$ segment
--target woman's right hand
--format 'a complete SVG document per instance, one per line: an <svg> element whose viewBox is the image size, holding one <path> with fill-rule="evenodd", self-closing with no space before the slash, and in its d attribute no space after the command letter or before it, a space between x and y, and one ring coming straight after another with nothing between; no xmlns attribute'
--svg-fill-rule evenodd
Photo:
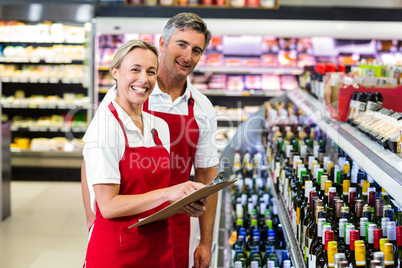
<svg viewBox="0 0 402 268"><path fill-rule="evenodd" d="M167 192L167 196L169 203L171 203L189 194L190 194L196 190L204 187L204 184L191 181L188 181L183 183L172 186L168 188L166 188Z"/></svg>

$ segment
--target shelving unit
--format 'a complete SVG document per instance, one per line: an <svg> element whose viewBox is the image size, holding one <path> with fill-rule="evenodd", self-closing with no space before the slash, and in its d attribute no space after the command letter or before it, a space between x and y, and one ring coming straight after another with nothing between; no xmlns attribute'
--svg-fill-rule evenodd
<svg viewBox="0 0 402 268"><path fill-rule="evenodd" d="M327 134L329 138L337 143L340 148L356 162L358 166L367 172L379 185L385 189L400 206L402 205L402 196L399 191L402 189L402 159L397 155L385 149L346 123L336 121L330 118L326 110L324 105L304 91L298 90L296 91L288 92L287 96L296 106L303 110L306 115Z"/></svg>

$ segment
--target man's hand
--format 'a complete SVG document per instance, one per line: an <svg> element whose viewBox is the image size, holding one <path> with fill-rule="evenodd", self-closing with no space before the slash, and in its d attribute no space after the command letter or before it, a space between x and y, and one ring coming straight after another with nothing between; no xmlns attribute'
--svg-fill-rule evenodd
<svg viewBox="0 0 402 268"><path fill-rule="evenodd" d="M200 243L196 249L194 253L194 264L193 268L207 268L211 266L211 246L209 245L204 245Z"/></svg>
<svg viewBox="0 0 402 268"><path fill-rule="evenodd" d="M193 217L199 217L203 215L206 210L207 200L206 198L203 198L196 202L193 202L183 207L183 212L187 214L188 216Z"/></svg>

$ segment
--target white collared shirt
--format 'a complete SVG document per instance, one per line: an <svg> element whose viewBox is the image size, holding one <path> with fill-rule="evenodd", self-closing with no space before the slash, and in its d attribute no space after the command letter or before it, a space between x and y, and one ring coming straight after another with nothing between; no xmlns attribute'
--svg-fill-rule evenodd
<svg viewBox="0 0 402 268"><path fill-rule="evenodd" d="M171 98L168 94L161 91L157 83L149 98L149 110L154 111L182 115L188 115L188 100L190 97L190 91L194 100L194 115L199 128L199 138L195 155L194 164L195 168L206 168L216 166L219 162L219 157L217 151L216 140L217 126L216 113L209 99L192 85L189 78L187 78L187 87L184 94L177 98L173 103ZM107 93L102 102L102 103L111 99L114 99L117 91L115 87L112 87Z"/></svg>
<svg viewBox="0 0 402 268"><path fill-rule="evenodd" d="M86 174L91 200L91 208L95 213L95 198L93 185L105 183L120 184L120 178L119 163L123 156L125 151L125 137L120 125L108 107L110 102L105 102L100 105L83 138L85 145L83 151L86 167ZM164 147L170 152L170 141L168 125L165 121L146 112L142 112L143 128L143 136L140 130L134 123L127 113L113 100L113 104L124 127L130 147L151 147L156 145L151 131L154 127L158 131L158 135Z"/></svg>

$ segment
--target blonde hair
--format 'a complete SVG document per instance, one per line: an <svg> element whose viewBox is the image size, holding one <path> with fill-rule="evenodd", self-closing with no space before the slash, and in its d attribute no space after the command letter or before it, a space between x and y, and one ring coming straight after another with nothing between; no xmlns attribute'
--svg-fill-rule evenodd
<svg viewBox="0 0 402 268"><path fill-rule="evenodd" d="M151 50L156 56L158 59L159 54L157 48L151 44L145 41L139 40L130 40L125 43L121 46L119 47L114 56L111 64L109 70L109 71L113 78L113 76L112 72L113 68L119 69L124 58L129 52L138 47L140 48L147 49Z"/></svg>

